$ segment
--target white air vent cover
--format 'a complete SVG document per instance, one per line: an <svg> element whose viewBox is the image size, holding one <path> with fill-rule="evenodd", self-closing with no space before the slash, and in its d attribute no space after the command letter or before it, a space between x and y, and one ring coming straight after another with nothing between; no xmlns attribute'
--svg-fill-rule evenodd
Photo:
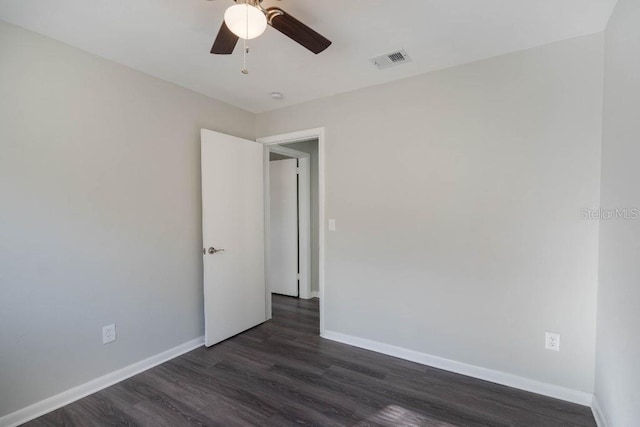
<svg viewBox="0 0 640 427"><path fill-rule="evenodd" d="M411 62L411 58L410 58L405 50L401 48L401 50L396 51L373 58L369 60L379 69L385 69L394 66L409 62Z"/></svg>

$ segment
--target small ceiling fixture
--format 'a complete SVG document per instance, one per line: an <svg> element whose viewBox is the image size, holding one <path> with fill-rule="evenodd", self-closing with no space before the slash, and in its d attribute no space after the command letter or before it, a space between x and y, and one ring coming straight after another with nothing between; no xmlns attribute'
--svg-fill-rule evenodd
<svg viewBox="0 0 640 427"><path fill-rule="evenodd" d="M272 92L271 94L271 98L275 100L282 100L283 98L283 94L280 92Z"/></svg>

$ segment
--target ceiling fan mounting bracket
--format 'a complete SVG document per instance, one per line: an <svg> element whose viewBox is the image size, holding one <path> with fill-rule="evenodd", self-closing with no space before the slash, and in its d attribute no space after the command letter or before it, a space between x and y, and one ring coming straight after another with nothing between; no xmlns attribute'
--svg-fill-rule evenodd
<svg viewBox="0 0 640 427"><path fill-rule="evenodd" d="M273 20L275 17L282 16L284 15L284 11L275 8L271 8L268 10L263 10L266 14L269 25L273 25Z"/></svg>
<svg viewBox="0 0 640 427"><path fill-rule="evenodd" d="M269 20L269 14L267 10L262 5L263 0L232 0L237 4L247 4L255 7L264 13L268 20Z"/></svg>
<svg viewBox="0 0 640 427"><path fill-rule="evenodd" d="M235 3L240 4L248 4L252 6L258 7L262 9L261 4L264 1L262 0L234 0Z"/></svg>

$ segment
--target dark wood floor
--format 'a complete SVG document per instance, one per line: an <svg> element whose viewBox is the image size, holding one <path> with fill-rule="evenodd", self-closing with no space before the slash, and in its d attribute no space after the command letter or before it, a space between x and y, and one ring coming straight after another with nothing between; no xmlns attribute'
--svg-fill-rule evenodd
<svg viewBox="0 0 640 427"><path fill-rule="evenodd" d="M209 349L198 349L30 422L28 426L97 426L136 425L159 426L277 426L300 425L339 426L596 426L588 408L435 369L322 339L318 335L318 300L305 301L274 295L273 320Z"/></svg>

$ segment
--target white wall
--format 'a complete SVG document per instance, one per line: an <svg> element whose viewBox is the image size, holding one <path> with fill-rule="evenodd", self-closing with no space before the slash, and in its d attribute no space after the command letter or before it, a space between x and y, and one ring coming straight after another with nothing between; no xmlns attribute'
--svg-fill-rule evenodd
<svg viewBox="0 0 640 427"><path fill-rule="evenodd" d="M254 115L10 25L0 21L0 417L42 399L195 338L203 334L199 128L203 127L248 138L254 137ZM118 341L103 347L101 340L101 326L117 322Z"/></svg>
<svg viewBox="0 0 640 427"><path fill-rule="evenodd" d="M598 324L596 378L596 396L611 427L634 427L640 424L640 221L616 219L600 222L600 276L598 300ZM640 6L637 0L619 0L606 32L604 127L602 150L602 209L640 208L640 170L637 163L640 158Z"/></svg>
<svg viewBox="0 0 640 427"><path fill-rule="evenodd" d="M315 140L299 142L283 145L287 147L310 154L310 182L311 188L310 192L311 226L311 236L310 240L311 246L311 288L312 292L319 292L319 203L318 160L318 142L316 138Z"/></svg>
<svg viewBox="0 0 640 427"><path fill-rule="evenodd" d="M327 329L588 392L593 392L598 231L598 223L580 220L580 209L599 205L600 149L603 72L603 38L601 34L571 40L259 115L256 128L259 137L324 126L326 130L327 218L337 218L337 232L327 234L325 308ZM543 350L545 330L562 334L562 351L558 353Z"/></svg>

